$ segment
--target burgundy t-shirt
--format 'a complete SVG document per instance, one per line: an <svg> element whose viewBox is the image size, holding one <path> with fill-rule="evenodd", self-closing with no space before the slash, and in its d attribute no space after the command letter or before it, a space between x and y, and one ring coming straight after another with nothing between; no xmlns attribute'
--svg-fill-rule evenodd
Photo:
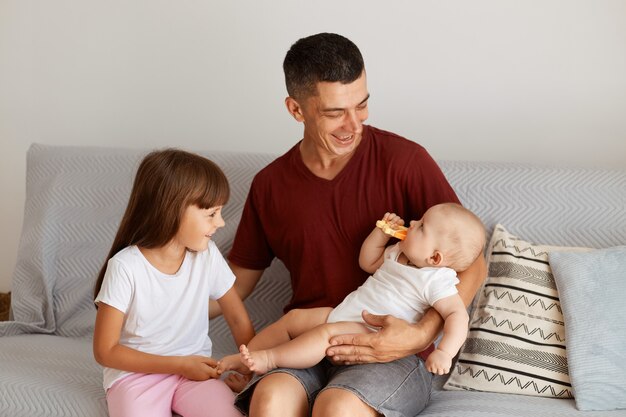
<svg viewBox="0 0 626 417"><path fill-rule="evenodd" d="M363 137L353 156L341 172L332 181L316 177L302 162L298 144L258 173L252 183L233 246L228 258L233 263L244 268L262 270L269 266L274 257L280 258L290 272L293 296L285 309L335 306L367 279L368 274L359 267L358 258L362 243L386 211L395 212L407 222L412 219L419 219L430 206L443 202L459 202L457 197L438 166L423 147L399 136L370 126L364 126Z"/></svg>

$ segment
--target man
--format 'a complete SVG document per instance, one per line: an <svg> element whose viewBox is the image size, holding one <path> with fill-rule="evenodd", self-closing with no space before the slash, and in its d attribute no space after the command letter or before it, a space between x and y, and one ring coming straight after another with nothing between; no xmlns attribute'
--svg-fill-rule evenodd
<svg viewBox="0 0 626 417"><path fill-rule="evenodd" d="M283 63L288 94L285 103L290 114L305 126L303 138L290 150L258 173L253 181L229 259L237 280L235 286L243 299L248 296L274 257L281 259L291 274L293 298L285 309L336 306L346 295L364 282L368 275L357 266L360 246L377 220L389 210L404 218L420 218L430 206L444 202L458 202L456 195L435 162L421 146L398 136L363 124L367 118L369 96L363 59L356 45L341 35L322 33L298 40L288 52ZM327 416L414 416L426 406L430 393L432 376L425 370L423 360L415 354L428 348L441 329L443 320L432 308L415 326L394 317L364 314L364 320L381 330L367 335L344 335L335 337L327 353L330 358L307 370L279 369L254 379L238 397L237 404L252 417L271 416ZM460 278L458 290L467 306L485 277L484 260L480 257Z"/></svg>

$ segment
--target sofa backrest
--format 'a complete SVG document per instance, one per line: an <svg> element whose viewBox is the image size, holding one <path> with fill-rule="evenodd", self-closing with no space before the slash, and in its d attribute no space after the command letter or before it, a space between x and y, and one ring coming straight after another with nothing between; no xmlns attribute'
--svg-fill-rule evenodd
<svg viewBox="0 0 626 417"><path fill-rule="evenodd" d="M0 326L0 334L31 333L53 333L57 335L79 337L91 335L95 314L91 296L95 278L107 253L126 204L136 167L148 150L35 145L28 150L26 196L23 228L13 280L13 322ZM626 171L539 167L521 164L441 161L440 165L463 203L479 215L490 232L498 222L528 240L555 245L606 247L626 243ZM215 235L215 241L225 256L229 251L251 181L255 173L277 155L227 152L199 152L221 166L231 183L231 198L223 213L227 226ZM257 330L279 317L291 294L288 274L281 262L275 261L246 303ZM216 356L236 350L223 319L215 319L210 326Z"/></svg>
<svg viewBox="0 0 626 417"><path fill-rule="evenodd" d="M580 246L597 248L608 247L626 243L626 171L617 171L583 168L548 167L535 165L487 162L441 161L440 166L464 205L475 212L484 222L490 234L496 224L501 223L510 231L534 242L559 246Z"/></svg>

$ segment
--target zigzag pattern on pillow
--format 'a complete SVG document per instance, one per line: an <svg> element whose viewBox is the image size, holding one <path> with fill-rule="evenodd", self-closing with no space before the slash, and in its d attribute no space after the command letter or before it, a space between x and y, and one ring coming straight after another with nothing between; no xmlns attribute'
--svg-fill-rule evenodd
<svg viewBox="0 0 626 417"><path fill-rule="evenodd" d="M488 249L488 276L478 296L477 304L471 316L468 337L455 366L444 388L511 393L547 397L572 398L573 394L567 365L564 321L557 290L548 261L548 253L557 248L529 243L509 234L502 225L496 225ZM558 248L562 250L582 251L586 248Z"/></svg>

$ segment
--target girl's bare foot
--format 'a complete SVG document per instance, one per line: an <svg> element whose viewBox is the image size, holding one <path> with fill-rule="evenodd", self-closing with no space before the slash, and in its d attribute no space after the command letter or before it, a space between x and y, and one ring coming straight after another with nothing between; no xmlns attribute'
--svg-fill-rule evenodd
<svg viewBox="0 0 626 417"><path fill-rule="evenodd" d="M273 356L270 350L263 350L250 352L246 346L247 345L241 345L240 350L241 361L249 370L258 374L263 374L277 367L273 360Z"/></svg>

